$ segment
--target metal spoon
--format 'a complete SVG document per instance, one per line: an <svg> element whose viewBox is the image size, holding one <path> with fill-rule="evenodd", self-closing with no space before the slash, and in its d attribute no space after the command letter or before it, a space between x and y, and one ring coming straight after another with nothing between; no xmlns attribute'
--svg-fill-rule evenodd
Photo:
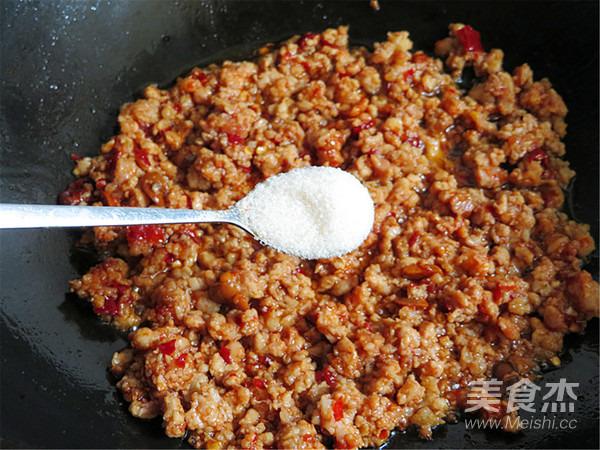
<svg viewBox="0 0 600 450"><path fill-rule="evenodd" d="M128 207L102 207L12 204L0 204L0 229L63 227L118 226L160 224L197 223L228 223L243 229L260 242L283 252L309 259L327 258L344 254L354 250L364 241L371 230L374 216L374 206L368 190L349 173L329 167L305 167L272 177L260 184L243 199L227 210L204 210Z"/></svg>
<svg viewBox="0 0 600 450"><path fill-rule="evenodd" d="M226 210L203 210L127 207L101 207L77 206L13 204L0 204L0 229L67 227L116 226L151 224L206 223L227 223L235 225L243 229L255 237L257 237L242 220L236 206Z"/></svg>

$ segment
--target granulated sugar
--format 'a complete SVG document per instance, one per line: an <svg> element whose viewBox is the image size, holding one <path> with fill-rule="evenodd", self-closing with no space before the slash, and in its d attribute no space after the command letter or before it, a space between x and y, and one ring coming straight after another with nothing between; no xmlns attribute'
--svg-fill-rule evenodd
<svg viewBox="0 0 600 450"><path fill-rule="evenodd" d="M246 197L237 204L241 216L263 243L284 252L308 259L324 258L342 255L355 249L362 243L372 229L374 218L374 205L368 191L353 175L340 169L329 167L308 167L289 171L284 174L272 177L260 184Z"/></svg>

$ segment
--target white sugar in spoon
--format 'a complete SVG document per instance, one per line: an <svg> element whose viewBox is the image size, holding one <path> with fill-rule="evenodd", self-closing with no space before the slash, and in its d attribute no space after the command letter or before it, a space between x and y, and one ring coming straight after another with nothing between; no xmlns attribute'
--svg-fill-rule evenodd
<svg viewBox="0 0 600 450"><path fill-rule="evenodd" d="M228 210L202 210L128 207L99 207L44 205L0 204L0 229L62 227L117 226L153 224L200 223L229 223L242 228L264 244L286 253L308 259L326 258L343 255L357 248L366 238L372 229L374 218L374 205L367 189L352 175L340 169L328 167L308 167L293 170L270 178L259 184L244 198Z"/></svg>

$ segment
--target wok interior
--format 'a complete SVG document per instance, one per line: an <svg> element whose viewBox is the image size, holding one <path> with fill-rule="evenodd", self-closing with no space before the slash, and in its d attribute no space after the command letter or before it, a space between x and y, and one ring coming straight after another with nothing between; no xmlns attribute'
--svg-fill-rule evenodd
<svg viewBox="0 0 600 450"><path fill-rule="evenodd" d="M386 31L409 30L416 47L431 53L433 43L445 35L449 22L469 23L481 32L485 48L503 48L506 68L528 61L538 78L548 77L568 105L567 158L578 175L571 190L570 213L578 220L591 224L593 237L598 241L598 50L597 9L595 3L543 5L497 2L475 6L473 2L381 2L381 11L372 10L366 2L181 2L174 4L163 2L118 2L111 4L88 2L42 2L33 4L12 2L2 4L2 151L1 202L54 203L57 195L71 179L71 153L93 156L114 131L119 105L134 99L140 89L151 82L166 86L188 68L225 59L249 58L265 42L275 42L296 33L347 24L358 45L385 39ZM121 334L99 323L88 307L66 295L68 280L77 276L77 260L87 256L72 251L72 234L63 230L5 231L0 235L2 250L1 286L2 300L2 445L8 447L179 447L183 442L163 437L160 421L144 422L131 418L105 370L110 355L126 345ZM478 432L467 433L477 446L597 446L598 364L598 320L594 320L583 337L570 337L563 360L572 362L546 375L548 382L564 378L579 383L585 393L575 409L580 419L576 443L569 434L551 435L542 430L517 436ZM413 447L462 447L468 445L462 425L438 427L431 442L417 440L416 436L402 436L390 442ZM598 278L597 250L587 269Z"/></svg>

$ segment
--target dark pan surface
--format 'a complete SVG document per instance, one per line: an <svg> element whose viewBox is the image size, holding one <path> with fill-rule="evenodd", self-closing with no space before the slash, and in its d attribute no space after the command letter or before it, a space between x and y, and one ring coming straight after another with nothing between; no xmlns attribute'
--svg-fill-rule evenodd
<svg viewBox="0 0 600 450"><path fill-rule="evenodd" d="M567 156L578 175L571 192L570 211L575 218L592 224L593 237L598 240L598 2L429 2L380 0L381 11L370 9L368 0L345 2L75 1L20 2L7 0L0 2L1 82L0 202L51 203L71 179L70 154L93 155L115 131L118 108L150 83L166 85L192 66L225 59L249 58L261 44L280 40L294 34L348 23L353 43L366 44L385 39L386 31L409 30L417 48L431 53L435 41L446 36L449 22L466 22L480 31L485 48L503 48L507 69L528 61L537 79L548 76L569 107ZM127 345L124 336L98 321L88 307L66 293L69 280L78 275L77 268L90 262L72 251L73 234L63 230L0 231L0 307L1 447L27 448L187 448L185 441L164 437L160 421L144 421L132 418L106 370L111 354ZM420 441L413 431L393 437L387 448L441 448L524 447L537 448L598 447L598 320L593 320L584 336L568 337L562 367L548 373L540 385L564 378L579 385L574 412L556 417L578 419L574 429L559 430L537 429L515 435L466 430L463 423L437 427L433 441ZM598 252L587 267L598 278Z"/></svg>

